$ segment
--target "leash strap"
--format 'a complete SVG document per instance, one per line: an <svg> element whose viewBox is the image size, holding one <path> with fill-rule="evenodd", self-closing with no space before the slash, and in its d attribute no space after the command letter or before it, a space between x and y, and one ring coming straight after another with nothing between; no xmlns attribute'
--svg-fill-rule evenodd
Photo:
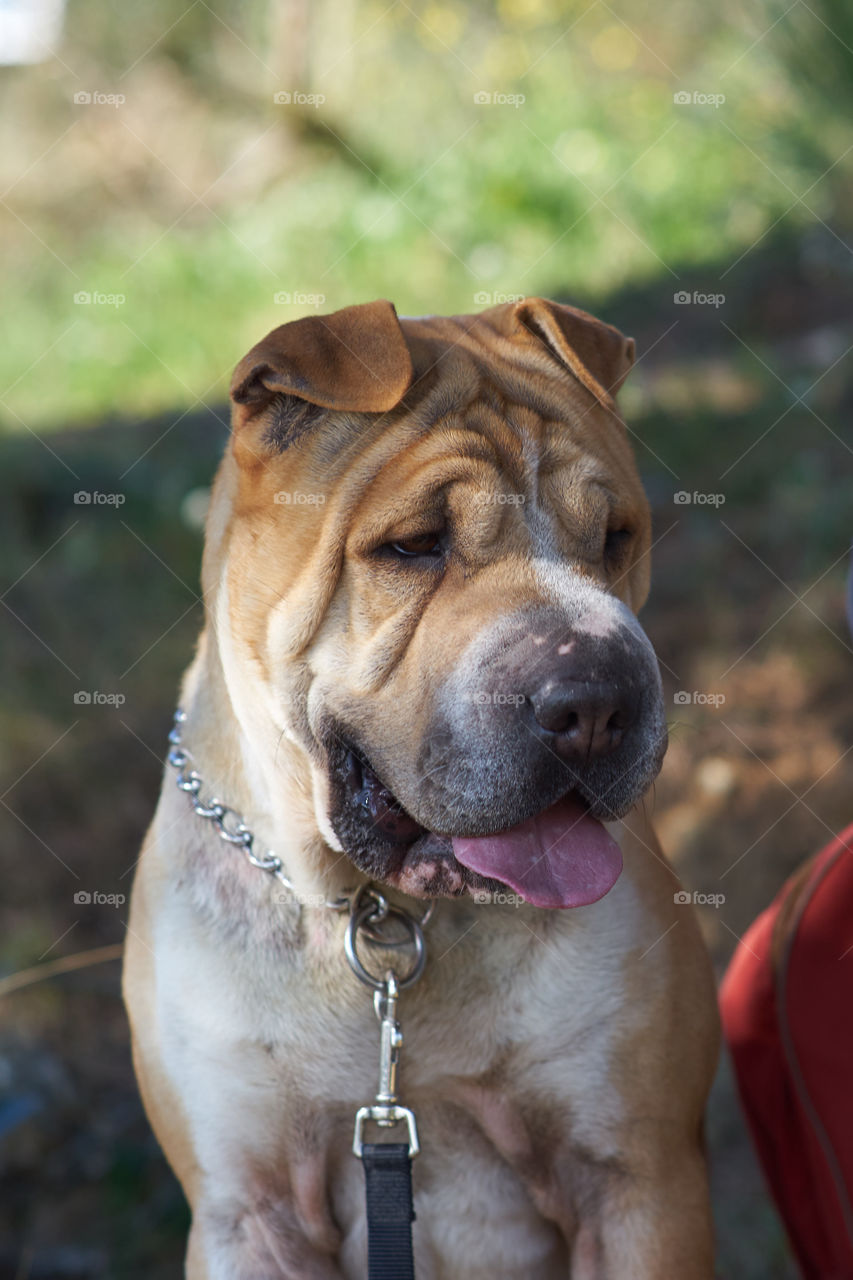
<svg viewBox="0 0 853 1280"><path fill-rule="evenodd" d="M415 1218L412 1189L411 1161L420 1151L415 1113L398 1103L396 1077L403 1036L396 1014L399 991L415 982L423 970L425 952L420 923L401 909L392 907L373 890L365 905L356 898L347 931L345 947L349 963L360 980L373 989L374 1010L380 1024L379 1088L372 1105L359 1108L354 1122L353 1153L362 1160L365 1175L368 1258L368 1280L414 1280L414 1262L411 1224ZM357 949L358 931L377 916L377 925L388 919L404 922L416 954L409 971L400 980L392 967L386 970L384 981L364 968ZM403 1143L364 1143L363 1138L366 1123L371 1122L386 1130L405 1123L408 1141ZM398 941L390 943L381 937L373 940L383 947L403 945Z"/></svg>
<svg viewBox="0 0 853 1280"><path fill-rule="evenodd" d="M414 1266L411 1224L415 1217L413 1205L409 1146L405 1143L366 1144L362 1146L362 1160L365 1173L368 1240L368 1280L414 1280Z"/></svg>

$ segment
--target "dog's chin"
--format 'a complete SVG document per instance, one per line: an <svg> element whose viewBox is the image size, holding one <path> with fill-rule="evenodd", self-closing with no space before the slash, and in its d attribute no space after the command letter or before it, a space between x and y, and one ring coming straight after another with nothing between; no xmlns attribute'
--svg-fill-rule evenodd
<svg viewBox="0 0 853 1280"><path fill-rule="evenodd" d="M389 789L383 784L362 753L348 747L332 772L331 797L331 823L348 857L358 868L372 879L419 898L494 895L507 888L502 882L479 875L462 865L454 856L451 836L428 830L408 813Z"/></svg>

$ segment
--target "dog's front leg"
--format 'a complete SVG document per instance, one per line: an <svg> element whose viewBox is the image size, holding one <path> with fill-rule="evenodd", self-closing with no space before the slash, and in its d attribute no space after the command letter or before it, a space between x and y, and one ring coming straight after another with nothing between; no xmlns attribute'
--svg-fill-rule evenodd
<svg viewBox="0 0 853 1280"><path fill-rule="evenodd" d="M261 1200L250 1206L231 1202L203 1202L194 1210L186 1260L186 1280L343 1280L343 1275L331 1253L308 1238L292 1205Z"/></svg>
<svg viewBox="0 0 853 1280"><path fill-rule="evenodd" d="M706 1166L699 1151L672 1160L664 1175L651 1178L617 1177L609 1184L591 1214L580 1214L580 1225L571 1250L571 1280L669 1280L713 1280L713 1226L710 1215Z"/></svg>

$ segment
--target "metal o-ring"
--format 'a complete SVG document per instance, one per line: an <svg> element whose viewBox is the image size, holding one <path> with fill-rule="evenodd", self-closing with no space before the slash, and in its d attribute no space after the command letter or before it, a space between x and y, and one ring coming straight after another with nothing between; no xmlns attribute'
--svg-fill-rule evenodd
<svg viewBox="0 0 853 1280"><path fill-rule="evenodd" d="M345 936L345 951L350 965L358 978L365 984L378 991L384 991L386 987L386 979L376 977L365 968L357 952L357 939L358 931L375 912L375 903L368 901L351 913ZM426 958L423 934L418 922L405 912L393 906L389 906L386 919L396 917L402 921L410 932L415 951L414 961L408 973L397 979L398 990L402 990L414 984L422 975Z"/></svg>
<svg viewBox="0 0 853 1280"><path fill-rule="evenodd" d="M367 920L361 927L363 936L378 948L388 950L405 945L406 939L392 938L383 938L381 928L386 924L392 905L376 886L369 882L361 887L354 898L352 910L359 910L364 900L369 899L375 903L375 908ZM431 899L423 916L419 919L411 915L402 908L396 908L396 914L404 914L409 919L414 919L422 930L433 914L436 899Z"/></svg>

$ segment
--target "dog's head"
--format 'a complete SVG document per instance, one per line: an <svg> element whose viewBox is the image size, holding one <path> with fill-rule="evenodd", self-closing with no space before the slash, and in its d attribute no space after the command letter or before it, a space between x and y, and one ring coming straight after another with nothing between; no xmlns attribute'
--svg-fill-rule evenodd
<svg viewBox="0 0 853 1280"><path fill-rule="evenodd" d="M633 342L582 311L533 298L475 315L399 319L390 303L377 302L281 325L248 354L233 375L232 463L221 478L208 529L206 588L227 594L217 626L277 728L310 759L318 828L366 874L416 895L456 894L510 885L535 905L568 906L593 901L611 886L622 867L618 849L597 820L621 817L641 798L657 774L667 744L660 680L654 653L635 616L649 589L650 514L613 396L633 363Z"/></svg>

